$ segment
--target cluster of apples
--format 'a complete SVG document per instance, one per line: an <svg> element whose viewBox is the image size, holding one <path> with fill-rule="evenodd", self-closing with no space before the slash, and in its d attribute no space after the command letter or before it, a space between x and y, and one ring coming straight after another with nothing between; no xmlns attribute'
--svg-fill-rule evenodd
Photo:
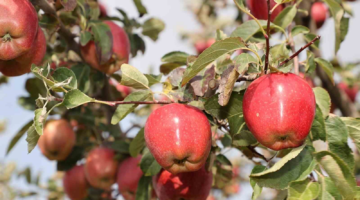
<svg viewBox="0 0 360 200"><path fill-rule="evenodd" d="M321 28L327 18L328 13L328 9L324 3L319 1L316 2L312 4L311 11L310 10L311 17L315 23L317 28ZM267 20L268 18L267 0L247 0L247 5L253 15L257 18L263 20ZM273 22L275 19L281 12L285 7L284 4L282 4L279 6L272 12L270 21ZM270 6L272 10L275 5L277 4L274 0L270 0Z"/></svg>
<svg viewBox="0 0 360 200"><path fill-rule="evenodd" d="M26 0L19 1L13 0L9 0L5 1L0 1L0 51L0 72L7 76L18 76L30 72L31 64L35 64L37 65L41 64L46 52L46 38L41 28L39 27L37 13L30 1Z"/></svg>

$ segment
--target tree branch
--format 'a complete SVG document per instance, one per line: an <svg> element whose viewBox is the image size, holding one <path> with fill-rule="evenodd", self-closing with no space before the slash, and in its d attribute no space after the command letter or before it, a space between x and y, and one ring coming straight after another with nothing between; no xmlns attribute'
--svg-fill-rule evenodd
<svg viewBox="0 0 360 200"><path fill-rule="evenodd" d="M265 65L264 72L266 75L269 65L269 59L270 43L270 25L271 15L270 0L267 0L268 15L267 26L267 34L265 35L266 43L266 48L265 61Z"/></svg>
<svg viewBox="0 0 360 200"><path fill-rule="evenodd" d="M319 35L317 36L310 42L301 48L295 53L287 59L280 63L279 66L279 67L287 63L293 59L293 58L298 56L303 50L307 48L315 42L321 38L321 36Z"/></svg>

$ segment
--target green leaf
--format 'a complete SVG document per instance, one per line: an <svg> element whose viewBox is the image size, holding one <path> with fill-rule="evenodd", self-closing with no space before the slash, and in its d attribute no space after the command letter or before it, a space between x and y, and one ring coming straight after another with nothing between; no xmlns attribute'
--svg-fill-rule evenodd
<svg viewBox="0 0 360 200"><path fill-rule="evenodd" d="M9 153L16 144L20 139L27 131L33 124L33 120L30 121L23 126L15 135L10 142L7 149L6 154L7 156Z"/></svg>
<svg viewBox="0 0 360 200"><path fill-rule="evenodd" d="M330 111L331 99L327 91L324 89L320 87L315 87L317 88L313 88L313 91L315 95L316 103L321 110L324 119L328 116Z"/></svg>
<svg viewBox="0 0 360 200"><path fill-rule="evenodd" d="M301 174L297 179L296 181L302 181L308 178L309 174L311 174L313 170L314 170L317 165L317 163L315 159L312 159L312 161L309 165Z"/></svg>
<svg viewBox="0 0 360 200"><path fill-rule="evenodd" d="M174 63L183 64L181 65L186 65L187 63L187 59L189 55L190 54L188 54L184 52L178 51L173 51L175 52L171 52L163 56L161 59L162 62Z"/></svg>
<svg viewBox="0 0 360 200"><path fill-rule="evenodd" d="M243 39L245 41L247 41L257 33L261 31L261 30L255 20L251 20L247 21L242 24L235 29L230 36L231 37L239 37ZM285 35L285 33L284 29L272 23L270 25L271 29L277 29L284 33ZM264 28L267 26L267 20L259 20L261 26Z"/></svg>
<svg viewBox="0 0 360 200"><path fill-rule="evenodd" d="M18 178L22 176L24 176L28 184L31 184L31 170L28 166L27 168L24 168L26 169L18 173Z"/></svg>
<svg viewBox="0 0 360 200"><path fill-rule="evenodd" d="M233 136L232 145L235 147L243 147L255 145L257 142L256 138L253 135L250 131L246 130L241 130L241 132Z"/></svg>
<svg viewBox="0 0 360 200"><path fill-rule="evenodd" d="M82 32L81 31L80 38L80 44L83 46L87 45L90 41L92 38L92 36L90 32L86 31Z"/></svg>
<svg viewBox="0 0 360 200"><path fill-rule="evenodd" d="M40 108L36 110L35 111L34 123L33 125L36 131L40 136L43 135L43 128L44 122L46 118L46 109Z"/></svg>
<svg viewBox="0 0 360 200"><path fill-rule="evenodd" d="M309 43L316 37L317 37L317 35L310 33L306 34L304 36L305 41ZM318 40L314 42L311 46L312 47L315 49L318 49L319 48L320 40Z"/></svg>
<svg viewBox="0 0 360 200"><path fill-rule="evenodd" d="M164 30L165 26L164 22L159 19L155 18L151 18L144 22L142 29L143 27L142 34L147 36L151 38L154 42L155 41L158 39L158 35Z"/></svg>
<svg viewBox="0 0 360 200"><path fill-rule="evenodd" d="M75 0L60 0L60 1L64 8L64 11L70 12L74 10L75 9L77 5L77 1Z"/></svg>
<svg viewBox="0 0 360 200"><path fill-rule="evenodd" d="M293 27L291 31L292 37L293 37L299 34L306 34L310 32L309 28L306 27L301 25L297 25Z"/></svg>
<svg viewBox="0 0 360 200"><path fill-rule="evenodd" d="M344 11L339 2L335 0L322 0L327 4L330 9L331 14L334 19L335 23L335 54L337 53L340 48L340 45L342 41L342 34L341 23L344 13Z"/></svg>
<svg viewBox="0 0 360 200"><path fill-rule="evenodd" d="M183 66L183 64L175 63L165 63L161 65L160 68L160 72L166 75L167 75L172 71L177 68Z"/></svg>
<svg viewBox="0 0 360 200"><path fill-rule="evenodd" d="M343 197L350 200L354 199L355 194L356 190L356 183L355 178L350 169L339 157L332 153L327 151L323 151L315 153L315 157L318 162L325 171L333 181L338 190Z"/></svg>
<svg viewBox="0 0 360 200"><path fill-rule="evenodd" d="M118 153L129 154L129 143L123 140L117 140L115 141L111 143L110 143L109 147L114 150L114 151Z"/></svg>
<svg viewBox="0 0 360 200"><path fill-rule="evenodd" d="M146 46L144 41L142 37L141 37L137 34L128 34L131 46L131 53L134 58L136 56L138 51L142 52L144 55L146 47Z"/></svg>
<svg viewBox="0 0 360 200"><path fill-rule="evenodd" d="M110 59L113 54L113 36L110 28L107 24L103 23L91 23L91 30L94 36L94 43L95 41L97 59L101 65L107 63Z"/></svg>
<svg viewBox="0 0 360 200"><path fill-rule="evenodd" d="M250 177L250 183L253 189L252 200L256 200L261 194L262 190L262 187L260 186ZM261 173L262 172L266 170L267 168L264 166L260 165L256 165L252 170L251 174Z"/></svg>
<svg viewBox="0 0 360 200"><path fill-rule="evenodd" d="M241 38L227 38L227 39L220 41L216 41L211 47L207 48L204 52L199 55L195 62L184 75L182 83L182 87L183 86L187 83L201 71L218 58L223 55L231 52L235 50L240 49L246 48L246 46L244 42Z"/></svg>
<svg viewBox="0 0 360 200"><path fill-rule="evenodd" d="M326 136L325 123L323 115L319 106L317 104L316 108L316 112L314 120L312 124L310 136L312 141L319 140L326 141Z"/></svg>
<svg viewBox="0 0 360 200"><path fill-rule="evenodd" d="M320 185L320 193L318 197L318 200L341 200L343 199L336 187L333 181L328 177L323 176L322 174L316 171Z"/></svg>
<svg viewBox="0 0 360 200"><path fill-rule="evenodd" d="M62 161L58 161L57 164L57 171L67 171L74 167L77 163L77 161L81 160L83 158L84 154L83 155L84 151L83 147L75 146L72 150L71 152L66 159Z"/></svg>
<svg viewBox="0 0 360 200"><path fill-rule="evenodd" d="M121 83L123 85L131 87L137 89L149 89L149 82L145 75L141 73L138 69L132 66L127 64L123 64L121 67L122 76Z"/></svg>
<svg viewBox="0 0 360 200"><path fill-rule="evenodd" d="M315 58L315 62L322 68L329 77L333 84L334 84L333 76L334 72L334 69L332 64L326 60L321 58Z"/></svg>
<svg viewBox="0 0 360 200"><path fill-rule="evenodd" d="M145 146L146 146L144 136L144 128L142 128L137 134L133 140L131 142L129 148L130 155L133 157L137 157L138 155Z"/></svg>
<svg viewBox="0 0 360 200"><path fill-rule="evenodd" d="M279 26L283 28L284 29L289 26L292 22L295 16L296 16L297 10L296 5L292 6L289 6L282 10L280 14L275 18L274 23Z"/></svg>
<svg viewBox="0 0 360 200"><path fill-rule="evenodd" d="M77 81L77 88L81 91L85 93L86 93L89 91L90 87L90 78L89 80L90 72L91 68L88 65L84 64L78 64L74 66L71 69L74 73L76 77Z"/></svg>
<svg viewBox="0 0 360 200"><path fill-rule="evenodd" d="M314 60L315 58L314 54L310 51L307 51L307 61L305 67L305 71L308 73L313 73L315 71L316 65Z"/></svg>
<svg viewBox="0 0 360 200"><path fill-rule="evenodd" d="M114 125L118 123L136 108L139 105L133 104L124 104L118 106L112 118L111 123ZM147 98L151 96L151 92L147 90L143 90L145 91L136 91L127 96L124 100L125 101L143 101L147 99Z"/></svg>
<svg viewBox="0 0 360 200"><path fill-rule="evenodd" d="M305 181L299 181L291 183L288 192L288 200L312 200L317 198L320 192L320 187L318 183L317 182L313 182L308 179L303 180Z"/></svg>
<svg viewBox="0 0 360 200"><path fill-rule="evenodd" d="M145 149L144 153L140 162L140 167L144 174L144 176L153 176L159 173L162 168L157 162L153 156L148 149Z"/></svg>
<svg viewBox="0 0 360 200"><path fill-rule="evenodd" d="M133 0L136 7L140 15L141 18L144 14L147 14L147 10L142 3L142 0Z"/></svg>
<svg viewBox="0 0 360 200"><path fill-rule="evenodd" d="M162 76L162 74L159 75L145 74L145 76L148 80L149 84L149 86L153 86L152 85L160 83Z"/></svg>
<svg viewBox="0 0 360 200"><path fill-rule="evenodd" d="M270 51L271 59L271 63L274 65L278 65L281 60L284 60L288 58L290 52L288 48L287 50L286 43L282 43L271 47Z"/></svg>
<svg viewBox="0 0 360 200"><path fill-rule="evenodd" d="M246 72L250 64L257 64L260 62L250 54L246 53L242 53L234 58L233 61L235 65L236 69L238 72L238 73L242 75L243 74Z"/></svg>
<svg viewBox="0 0 360 200"><path fill-rule="evenodd" d="M150 199L149 196L150 198L149 192L150 194L150 186L152 181L152 177L148 176L142 176L139 181L137 188L135 200L146 200Z"/></svg>
<svg viewBox="0 0 360 200"><path fill-rule="evenodd" d="M249 175L259 186L264 187L268 187L276 189L281 190L288 188L289 184L293 181L297 180L303 172L307 170L313 159L312 154L314 150L312 146L304 146L306 145L294 149L271 167L271 168L259 173Z"/></svg>
<svg viewBox="0 0 360 200"><path fill-rule="evenodd" d="M67 109L71 109L79 106L93 101L93 99L88 96L80 91L81 90L76 89L74 90L72 90L66 93L64 97L63 104Z"/></svg>
<svg viewBox="0 0 360 200"><path fill-rule="evenodd" d="M218 97L219 96L215 95L206 101L204 107L205 105L205 111L218 119L228 119L230 130L231 135L233 135L240 132L244 125L244 123L242 105L243 94L241 94L233 92L230 99L228 104L227 105L223 107L219 105L218 101Z"/></svg>
<svg viewBox="0 0 360 200"><path fill-rule="evenodd" d="M340 25L341 32L340 33L341 42L344 41L346 36L348 32L349 26L349 20L351 19L343 17L341 20Z"/></svg>
<svg viewBox="0 0 360 200"><path fill-rule="evenodd" d="M348 139L348 132L347 128L345 124L339 117L331 115L325 121L327 137L328 144L329 146L329 150L343 160L347 165L350 169L352 172L354 168L354 156L352 151L348 145L347 141Z"/></svg>
<svg viewBox="0 0 360 200"><path fill-rule="evenodd" d="M36 131L34 125L30 126L30 127L27 132L27 136L26 140L28 143L28 153L32 153L31 152L35 147L36 146L38 141L40 137L40 136Z"/></svg>
<svg viewBox="0 0 360 200"><path fill-rule="evenodd" d="M70 80L69 84L64 85L63 87L71 89L77 89L77 81L76 76L73 71L65 67L61 67L56 69L52 76L55 82L58 83L65 82L69 80Z"/></svg>
<svg viewBox="0 0 360 200"><path fill-rule="evenodd" d="M346 124L349 134L350 138L352 139L358 150L360 153L360 118L342 117L341 120Z"/></svg>

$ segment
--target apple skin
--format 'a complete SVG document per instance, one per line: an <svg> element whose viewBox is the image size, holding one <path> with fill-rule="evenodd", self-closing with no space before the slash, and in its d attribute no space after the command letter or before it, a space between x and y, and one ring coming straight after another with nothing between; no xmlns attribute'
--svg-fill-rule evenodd
<svg viewBox="0 0 360 200"><path fill-rule="evenodd" d="M30 1L26 0L2 0L0 3L0 35L1 39L0 46L0 60L12 60L24 54L29 51L32 47L37 35L38 29L38 20L36 11Z"/></svg>
<svg viewBox="0 0 360 200"><path fill-rule="evenodd" d="M112 58L106 63L101 65L97 57L96 49L94 41L90 41L87 45L81 47L81 54L85 62L86 62L91 66L96 69L110 75L119 70L122 64L128 63L129 59L130 49L130 42L126 32L122 28L111 21L104 21L110 28L113 38L113 55L117 59Z"/></svg>
<svg viewBox="0 0 360 200"><path fill-rule="evenodd" d="M297 75L290 73L273 73L262 76L250 84L245 93L243 100L243 111L245 122L252 133L261 144L273 150L279 150L289 148L294 148L302 145L310 130L314 119L316 106L315 97L312 89L306 81Z"/></svg>
<svg viewBox="0 0 360 200"><path fill-rule="evenodd" d="M268 19L268 15L267 0L247 0L247 5L253 16L261 20L266 20ZM279 13L283 10L284 6L283 5L279 5L274 11L271 15L271 17L270 21L273 22ZM270 4L271 10L276 4L277 3L273 0L270 0Z"/></svg>
<svg viewBox="0 0 360 200"><path fill-rule="evenodd" d="M194 45L196 50L198 54L200 54L205 50L210 47L210 46L216 42L216 40L212 38L207 40L201 41L197 41Z"/></svg>
<svg viewBox="0 0 360 200"><path fill-rule="evenodd" d="M40 149L43 155L50 160L56 160L61 161L66 159L71 152L76 142L76 136L69 122L64 119L58 120L52 120L47 122L45 126L43 131L43 135L39 137L38 144Z"/></svg>
<svg viewBox="0 0 360 200"><path fill-rule="evenodd" d="M143 174L142 170L140 169L139 164L141 159L141 155L140 155L135 158L131 157L127 159L120 163L118 170L117 178L117 182L119 189L119 191L124 198L126 200L135 200L136 191L137 189L138 183Z"/></svg>
<svg viewBox="0 0 360 200"><path fill-rule="evenodd" d="M311 16L313 20L314 20L317 28L321 28L322 27L324 23L327 18L327 14L328 10L325 4L321 2L316 2L312 5L311 10Z"/></svg>
<svg viewBox="0 0 360 200"><path fill-rule="evenodd" d="M0 58L0 72L1 72L6 76L12 77L13 76L18 76L22 75L31 71L31 65L33 64L37 65L41 65L43 59L46 53L46 39L44 34L40 27L39 26L36 38L36 39L33 44L33 47L26 53L12 60L1 60Z"/></svg>
<svg viewBox="0 0 360 200"><path fill-rule="evenodd" d="M87 189L88 191L88 184L85 176L84 167L83 165L79 165L81 166L76 166L71 169L65 173L63 180L64 191L71 200L81 200L85 198L88 194Z"/></svg>
<svg viewBox="0 0 360 200"><path fill-rule="evenodd" d="M116 81L115 81L111 79L109 81L110 85L114 86L118 92L120 92L121 96L122 97L116 100L120 101L123 101L128 95L132 93L132 88L122 85Z"/></svg>
<svg viewBox="0 0 360 200"><path fill-rule="evenodd" d="M153 156L162 167L174 174L199 170L205 163L210 152L212 141L211 127L206 117L201 110L191 106L175 103L159 107L150 114L145 125L144 133L146 144Z"/></svg>
<svg viewBox="0 0 360 200"><path fill-rule="evenodd" d="M87 179L91 186L101 189L106 190L110 190L112 185L115 183L118 166L118 161L114 160L115 152L108 148L103 147L99 147L92 150L88 155L86 159L85 170L85 174Z"/></svg>
<svg viewBox="0 0 360 200"><path fill-rule="evenodd" d="M200 170L193 172L180 173L176 175L172 174L166 170L162 170L159 174L153 177L153 186L159 200L178 200L182 199L191 200L206 200L210 192L212 185L212 180L213 176L211 172L206 171L206 170L203 166Z"/></svg>
<svg viewBox="0 0 360 200"><path fill-rule="evenodd" d="M357 94L359 89L356 85L350 88L346 83L342 82L338 84L338 87L346 93L349 99L353 102L355 102Z"/></svg>

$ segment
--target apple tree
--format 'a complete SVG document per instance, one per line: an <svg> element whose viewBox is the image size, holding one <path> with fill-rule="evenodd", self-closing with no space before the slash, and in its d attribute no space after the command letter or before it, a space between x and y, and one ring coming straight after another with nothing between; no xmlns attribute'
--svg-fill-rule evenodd
<svg viewBox="0 0 360 200"><path fill-rule="evenodd" d="M57 171L63 172L58 180L49 180L48 185L38 188L48 190L48 199L59 199L66 196L73 200L88 199L116 199L121 196L125 199L145 200L150 199L182 199L193 200L220 199L238 193L240 183L250 184L253 190L252 199L360 199L360 191L355 177L359 175L360 125L359 112L356 101L360 78L352 72L359 67L358 63L344 63L322 59L319 47L322 38L317 32L327 20L333 20L335 25L333 43L336 55L346 37L353 12L349 3L344 0L236 0L232 1L200 0L200 4L192 7L197 19L203 27L204 33L182 33L183 38L192 40L198 56L179 51L169 52L161 58L160 74L144 74L131 64L131 59L147 49L144 36L156 41L165 27L162 20L152 17L141 0L133 0L140 16L130 19L125 11L118 7L119 17L109 16L103 6L94 0L7 0L0 3L0 20L1 30L0 61L1 83L12 77L30 73L34 75L26 81L27 97L20 97L19 102L23 108L34 112L34 119L21 127L9 144L7 154L25 134L29 153L38 145L43 155L56 163ZM227 7L236 8L237 17L228 23L218 19L218 12ZM131 113L138 119L129 130L123 130L119 123ZM9 188L7 184L14 166L7 165L8 173L0 177L0 186ZM25 176L30 184L39 185L39 179L33 180L28 168L18 174ZM9 190L8 197L38 195L36 191L25 193L14 192ZM231 158L225 153L231 149L240 153L239 158ZM132 129L139 131L133 139L127 135ZM341 77L342 82L334 81L334 73Z"/></svg>

